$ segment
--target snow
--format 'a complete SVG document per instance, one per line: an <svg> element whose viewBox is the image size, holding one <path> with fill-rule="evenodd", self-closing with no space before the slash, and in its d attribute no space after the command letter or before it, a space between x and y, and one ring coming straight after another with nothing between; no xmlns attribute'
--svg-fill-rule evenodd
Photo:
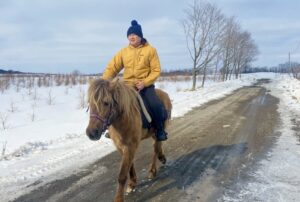
<svg viewBox="0 0 300 202"><path fill-rule="evenodd" d="M35 186L27 186L34 183L40 186L52 180L68 176L79 171L89 164L115 150L111 140L103 137L97 142L90 141L84 133L89 119L86 109L79 109L80 97L87 89L87 84L70 87L62 86L49 88L45 87L38 88L30 92L26 89L22 89L18 92L12 87L0 96L1 105L0 112L2 117L7 117L6 130L0 125L0 152L5 145L5 159L0 160L0 189L2 200L9 200L29 191ZM254 175L255 179L261 179L247 184L241 184L242 190L234 197L224 196L224 200L233 201L240 201L240 197L249 196L250 200L254 193L260 193L259 200L266 201L280 201L280 196L289 202L296 198L300 199L299 178L296 173L300 171L299 159L300 155L299 144L292 129L293 125L290 119L295 116L300 117L299 105L300 97L300 82L286 75L282 76L271 73L244 74L241 79L218 82L208 81L204 88L199 88L195 91L188 90L191 86L191 81L163 81L157 82L156 86L163 89L169 93L173 104L172 118L182 116L194 107L199 106L211 100L220 98L243 86L250 85L260 78L270 78L275 81L267 86L275 96L281 99L279 108L282 118L281 135L269 158L261 162L261 167ZM49 106L49 92L54 102ZM287 168L291 172L286 172Z"/></svg>

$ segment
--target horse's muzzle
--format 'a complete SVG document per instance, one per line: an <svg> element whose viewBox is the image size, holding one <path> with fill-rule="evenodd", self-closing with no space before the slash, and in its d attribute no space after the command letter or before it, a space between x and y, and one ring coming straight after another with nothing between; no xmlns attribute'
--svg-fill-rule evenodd
<svg viewBox="0 0 300 202"><path fill-rule="evenodd" d="M100 139L102 134L102 132L97 129L93 130L88 130L87 128L86 133L90 140L96 141Z"/></svg>

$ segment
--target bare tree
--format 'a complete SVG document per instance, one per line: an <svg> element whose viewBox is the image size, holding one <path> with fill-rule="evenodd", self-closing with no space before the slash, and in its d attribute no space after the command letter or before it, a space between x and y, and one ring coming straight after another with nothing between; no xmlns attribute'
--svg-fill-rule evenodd
<svg viewBox="0 0 300 202"><path fill-rule="evenodd" d="M300 79L300 64L293 62L289 64L290 68L289 68L291 72L293 77L296 79Z"/></svg>
<svg viewBox="0 0 300 202"><path fill-rule="evenodd" d="M10 85L10 78L11 78L8 74L8 77L6 74L5 76L1 76L0 79L0 90L3 95L4 91L9 89Z"/></svg>
<svg viewBox="0 0 300 202"><path fill-rule="evenodd" d="M4 129L5 131L8 127L7 120L8 122L8 114L6 114L0 113L0 120L3 131Z"/></svg>
<svg viewBox="0 0 300 202"><path fill-rule="evenodd" d="M31 111L32 109L30 116L31 121L33 122L34 121L36 117L35 113L36 103L34 102L31 106Z"/></svg>
<svg viewBox="0 0 300 202"><path fill-rule="evenodd" d="M3 158L5 154L6 149L7 141L2 142L3 145L2 146L1 158Z"/></svg>
<svg viewBox="0 0 300 202"><path fill-rule="evenodd" d="M222 50L221 51L222 65L221 72L223 81L226 80L231 79L231 76L234 74L237 79L248 65L254 60L258 53L258 49L252 38L250 33L246 31L242 31L240 24L232 17L227 20L226 30L220 45Z"/></svg>
<svg viewBox="0 0 300 202"><path fill-rule="evenodd" d="M11 99L9 111L12 113L14 113L17 109L15 105L15 102L12 100Z"/></svg>
<svg viewBox="0 0 300 202"><path fill-rule="evenodd" d="M38 99L38 95L37 88L35 87L32 95L32 99L35 101Z"/></svg>
<svg viewBox="0 0 300 202"><path fill-rule="evenodd" d="M34 77L30 76L29 77L28 75L27 80L26 86L28 90L28 95L31 95L32 91L32 89L34 86Z"/></svg>
<svg viewBox="0 0 300 202"><path fill-rule="evenodd" d="M83 85L87 83L87 77L83 75L81 75L79 79L79 84Z"/></svg>
<svg viewBox="0 0 300 202"><path fill-rule="evenodd" d="M231 17L232 18L227 19L226 26L225 35L224 33L223 38L221 43L222 51L221 55L222 61L222 69L221 67L222 80L224 81L228 79L231 68L233 62L234 54L234 42L235 36L239 29L240 29L240 25L236 22L235 18Z"/></svg>
<svg viewBox="0 0 300 202"><path fill-rule="evenodd" d="M27 87L28 91L29 92L27 92L29 96L32 94L32 86L29 86Z"/></svg>
<svg viewBox="0 0 300 202"><path fill-rule="evenodd" d="M69 86L70 82L70 75L66 75L64 83L65 86Z"/></svg>
<svg viewBox="0 0 300 202"><path fill-rule="evenodd" d="M225 19L220 9L219 9L214 5L210 3L200 0L194 0L193 4L189 5L189 6L185 11L186 16L182 21L183 26L186 38L187 47L191 58L193 62L193 69L192 73L193 81L192 90L195 90L197 77L197 76L201 70L203 74L202 87L206 77L206 72L208 67L213 60L217 55L220 50L219 41L225 29Z"/></svg>
<svg viewBox="0 0 300 202"><path fill-rule="evenodd" d="M249 32L245 31L241 33L240 32L237 38L237 49L236 60L235 70L234 68L236 78L238 78L241 74L242 71L244 71L248 64L254 60L258 53L258 49L254 42L251 38L251 34Z"/></svg>
<svg viewBox="0 0 300 202"><path fill-rule="evenodd" d="M16 92L19 92L20 90L20 80L18 78L15 85L16 87Z"/></svg>
<svg viewBox="0 0 300 202"><path fill-rule="evenodd" d="M80 85L79 90L79 95L78 93L79 102L79 108L82 109L86 107L85 92Z"/></svg>
<svg viewBox="0 0 300 202"><path fill-rule="evenodd" d="M78 75L76 74L72 75L71 76L71 87L77 85L77 79L76 79Z"/></svg>
<svg viewBox="0 0 300 202"><path fill-rule="evenodd" d="M50 88L48 92L48 95L47 102L50 106L51 105L54 103L54 98L52 90L52 88Z"/></svg>
<svg viewBox="0 0 300 202"><path fill-rule="evenodd" d="M37 86L40 88L42 85L42 80L41 76L38 76Z"/></svg>

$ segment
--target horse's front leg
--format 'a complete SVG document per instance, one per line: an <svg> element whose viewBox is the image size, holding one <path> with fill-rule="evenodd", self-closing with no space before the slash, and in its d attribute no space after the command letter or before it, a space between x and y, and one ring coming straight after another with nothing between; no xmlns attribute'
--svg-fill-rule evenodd
<svg viewBox="0 0 300 202"><path fill-rule="evenodd" d="M121 166L118 178L118 186L117 191L114 202L123 202L124 200L124 191L126 184L127 178L129 171L132 166L134 156L136 148L137 147L133 147L125 146L123 150L122 151L122 159Z"/></svg>
<svg viewBox="0 0 300 202"><path fill-rule="evenodd" d="M134 166L134 164L133 162L130 168L129 174L130 178L127 188L126 192L129 193L131 193L134 189L137 183L137 177Z"/></svg>

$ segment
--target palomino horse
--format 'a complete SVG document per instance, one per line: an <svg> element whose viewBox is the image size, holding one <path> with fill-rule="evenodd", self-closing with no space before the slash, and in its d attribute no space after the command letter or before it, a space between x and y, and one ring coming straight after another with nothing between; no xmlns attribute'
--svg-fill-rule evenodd
<svg viewBox="0 0 300 202"><path fill-rule="evenodd" d="M88 99L90 110L90 117L89 124L86 130L87 136L92 140L99 140L101 136L105 131L108 128L110 136L122 156L121 166L118 178L118 185L117 192L115 196L115 201L119 202L124 200L124 191L126 184L128 173L130 178L127 187L127 192L131 192L135 187L137 182L137 178L133 162L135 154L141 140L150 137L152 137L154 141L154 152L148 175L150 179L154 178L156 174L156 162L158 158L163 164L167 162L163 152L161 142L156 141L154 128L148 129L144 129L142 126L142 122L140 105L138 101L136 91L132 88L119 81L108 81L100 79L96 80L92 81L88 90ZM163 103L169 114L168 119L165 123L165 128L170 118L172 105L168 94L156 88L156 92L158 96Z"/></svg>

